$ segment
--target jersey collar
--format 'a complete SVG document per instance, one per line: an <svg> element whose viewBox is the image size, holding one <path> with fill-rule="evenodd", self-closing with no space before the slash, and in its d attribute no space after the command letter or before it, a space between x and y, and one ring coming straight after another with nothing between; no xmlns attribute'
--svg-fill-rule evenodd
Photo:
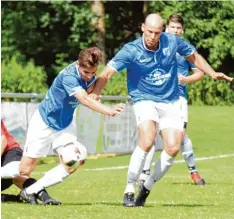
<svg viewBox="0 0 234 219"><path fill-rule="evenodd" d="M76 68L76 71L79 77L82 79L82 78L79 72L77 63L75 64Z"/></svg>

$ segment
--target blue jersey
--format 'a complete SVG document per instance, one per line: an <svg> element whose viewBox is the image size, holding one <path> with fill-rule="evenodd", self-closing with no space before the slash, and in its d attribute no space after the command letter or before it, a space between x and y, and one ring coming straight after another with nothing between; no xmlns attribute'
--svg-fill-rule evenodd
<svg viewBox="0 0 234 219"><path fill-rule="evenodd" d="M47 125L56 130L61 130L65 128L72 122L74 110L78 106L79 102L73 95L82 90L86 90L96 79L94 75L88 82L84 81L79 74L76 61L65 68L58 74L49 90L48 91L45 98L39 105L39 111L43 119Z"/></svg>
<svg viewBox="0 0 234 219"><path fill-rule="evenodd" d="M123 47L107 65L114 68L117 72L127 68L127 81L128 91L134 103L143 100L149 100L157 102L172 102L178 99L179 95L177 71L176 53L178 53L182 56L190 56L194 51L194 47L180 38L172 34L166 33L162 33L159 40L159 47L156 51L148 50L144 44L144 35L132 42L125 44Z"/></svg>
<svg viewBox="0 0 234 219"><path fill-rule="evenodd" d="M177 63L177 69L178 73L179 73L185 76L188 76L188 73L190 69L196 69L196 67L182 56L177 53L176 55ZM187 99L187 93L186 84L182 84L180 85L179 86L179 96L181 96Z"/></svg>

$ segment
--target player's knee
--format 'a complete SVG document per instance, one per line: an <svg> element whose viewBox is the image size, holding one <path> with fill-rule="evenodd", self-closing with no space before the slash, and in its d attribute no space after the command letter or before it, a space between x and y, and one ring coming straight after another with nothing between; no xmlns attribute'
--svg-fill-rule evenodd
<svg viewBox="0 0 234 219"><path fill-rule="evenodd" d="M37 163L38 159L31 158L25 157L23 157L20 163L19 168L19 175L24 176L25 176L29 177L31 173L35 167L36 163Z"/></svg>
<svg viewBox="0 0 234 219"><path fill-rule="evenodd" d="M179 150L180 149L178 149L174 147L170 147L165 149L168 154L173 157L175 157L177 154Z"/></svg>
<svg viewBox="0 0 234 219"><path fill-rule="evenodd" d="M29 177L31 173L31 168L30 167L20 166L19 171L19 175L24 176L28 176Z"/></svg>
<svg viewBox="0 0 234 219"><path fill-rule="evenodd" d="M72 142L62 147L58 152L61 163L64 165L69 173L73 173L79 166L83 165L85 161L87 158L87 151L85 147L81 144L78 142Z"/></svg>
<svg viewBox="0 0 234 219"><path fill-rule="evenodd" d="M154 143L156 136L156 126L155 122L146 120L148 121L145 121L141 122L138 128L139 140L139 144L140 148L141 148L145 151L150 151Z"/></svg>
<svg viewBox="0 0 234 219"><path fill-rule="evenodd" d="M145 151L150 151L154 143L155 137L153 138L154 137L150 138L151 137L148 138L140 139L140 147Z"/></svg>
<svg viewBox="0 0 234 219"><path fill-rule="evenodd" d="M168 143L165 147L166 152L171 156L173 157L176 156L180 149L180 145L172 142L170 143Z"/></svg>

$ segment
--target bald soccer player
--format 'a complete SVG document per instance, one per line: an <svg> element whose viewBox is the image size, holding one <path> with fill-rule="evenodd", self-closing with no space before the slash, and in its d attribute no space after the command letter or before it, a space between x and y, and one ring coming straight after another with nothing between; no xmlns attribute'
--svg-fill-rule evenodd
<svg viewBox="0 0 234 219"><path fill-rule="evenodd" d="M92 94L94 98L98 99L99 94L111 77L117 72L127 68L127 80L128 92L131 97L136 118L138 131L138 144L132 154L130 161L127 178L127 183L123 200L123 206L129 207L138 206L144 206L146 200L155 182L160 180L170 168L180 148L183 137L183 120L179 102L179 95L176 54L178 53L215 80L224 80L231 81L232 79L224 74L215 72L202 56L198 54L195 48L190 44L174 34L163 33L163 19L157 14L149 14L141 27L143 33L142 37L124 45L118 53L108 63L101 73L98 78ZM141 187L137 199L134 201L135 186L144 165L145 159L153 144L157 133L157 129L159 129L163 139L164 149L156 163L155 168L153 172Z"/></svg>

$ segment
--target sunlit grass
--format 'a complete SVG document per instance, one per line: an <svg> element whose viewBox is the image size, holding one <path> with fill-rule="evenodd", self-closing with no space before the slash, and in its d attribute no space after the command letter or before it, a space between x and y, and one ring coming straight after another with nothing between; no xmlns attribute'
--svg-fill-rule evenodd
<svg viewBox="0 0 234 219"><path fill-rule="evenodd" d="M115 170L92 171L88 170L103 167L128 166L130 155L108 158L102 158L94 160L88 160L87 163L70 177L60 184L48 189L48 192L56 199L60 200L63 204L62 206L42 206L44 205L33 206L26 204L7 203L2 204L2 219L112 219L136 219L140 218L151 219L234 219L234 157L220 158L209 160L197 161L197 166L201 174L208 184L203 187L193 185L186 167L184 163L176 163L162 180L156 184L151 193L144 208L126 208L122 207L122 200L126 182L127 168ZM190 107L189 116L189 134L193 141L195 149L196 157L206 157L224 154L234 154L234 107ZM38 165L32 177L38 178L42 176L44 172L56 165L55 161L48 164ZM16 187L12 187L4 192L17 194L19 191ZM180 154L177 159L181 159Z"/></svg>

